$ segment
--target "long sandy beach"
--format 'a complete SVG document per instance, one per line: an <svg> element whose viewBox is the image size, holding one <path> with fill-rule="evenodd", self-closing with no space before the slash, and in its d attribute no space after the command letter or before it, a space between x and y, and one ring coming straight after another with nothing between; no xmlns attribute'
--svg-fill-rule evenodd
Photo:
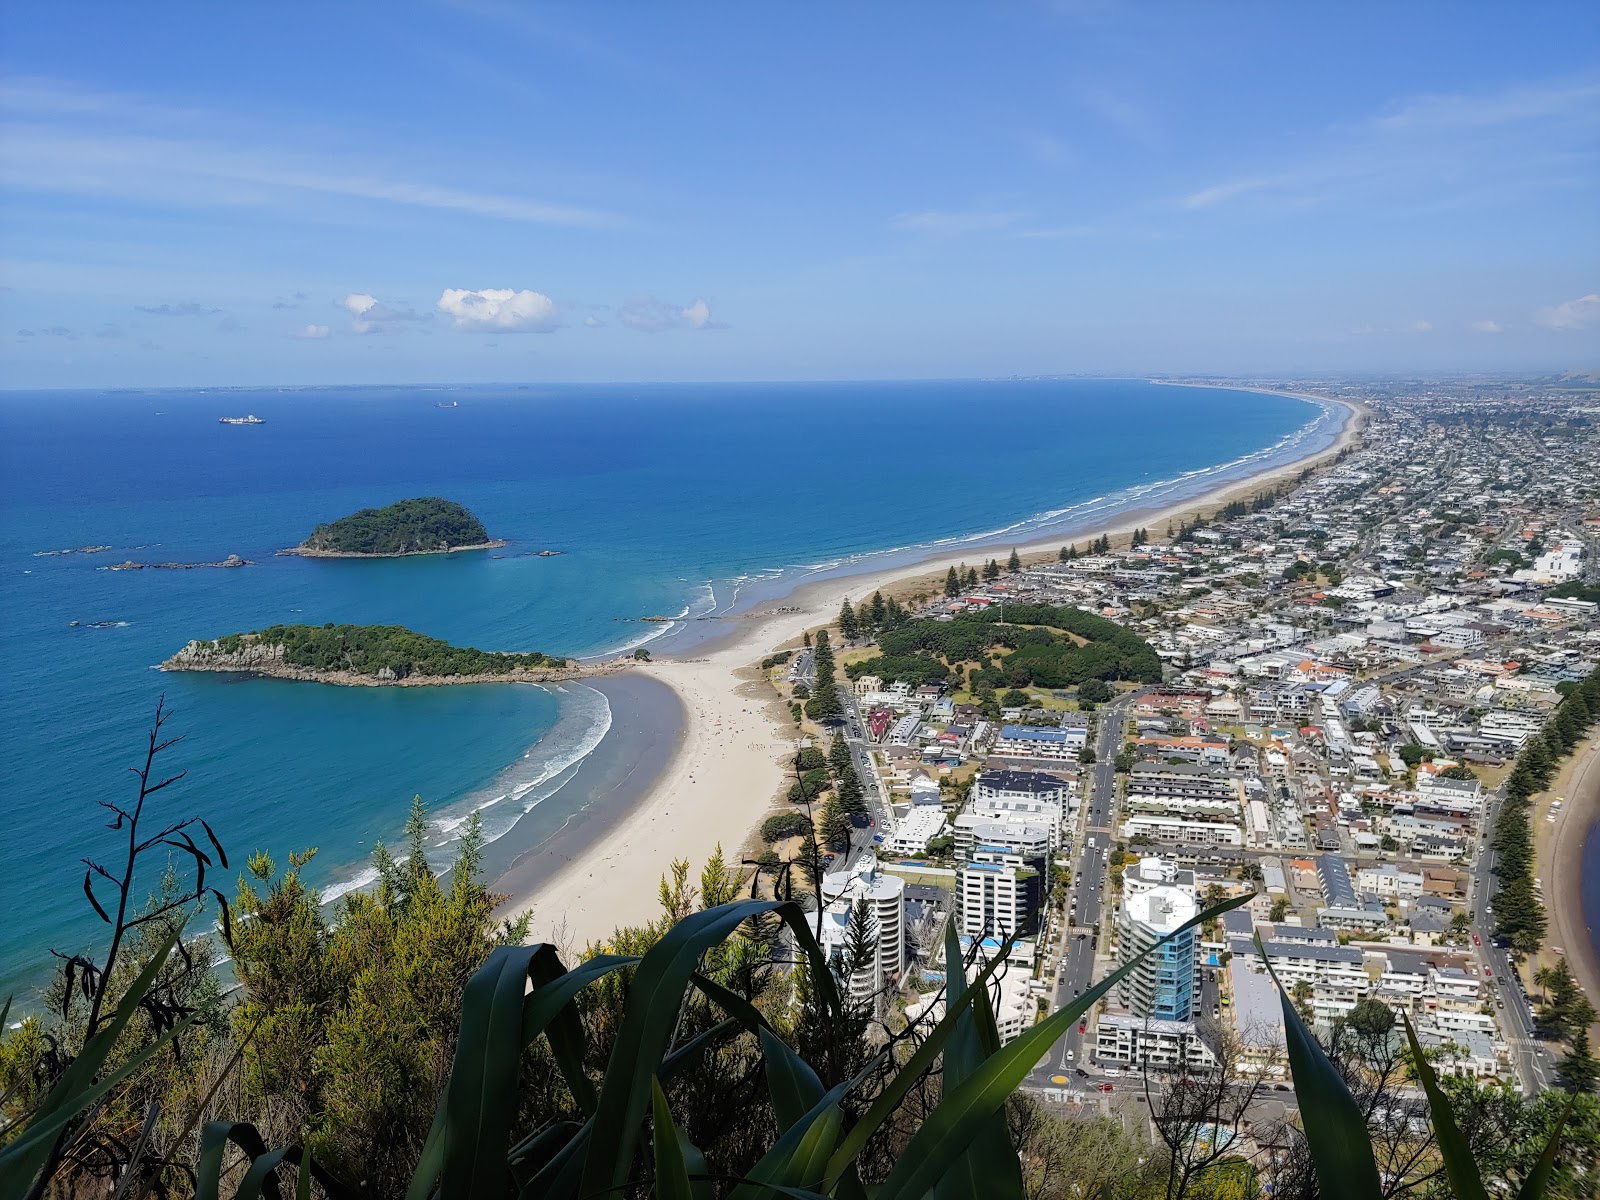
<svg viewBox="0 0 1600 1200"><path fill-rule="evenodd" d="M675 690L682 703L682 728L669 762L623 813L611 813L610 824L537 868L528 862L500 877L495 888L509 897L506 912L533 911L533 937L574 949L604 940L616 926L647 922L657 916L657 881L675 859L687 859L695 875L720 842L730 860L778 795L798 731L754 665L772 651L799 644L803 633L834 621L845 598L859 601L877 589L901 595L938 591L948 568L960 561L981 562L980 552L1007 553L1011 546L964 546L959 553L933 555L916 563L804 584L763 609L729 621L730 632L679 658L661 658L640 669ZM1362 411L1354 404L1307 396L1322 403L1339 403L1350 412L1333 445L1175 504L1117 514L1110 524L1017 547L1025 561L1053 558L1060 545L1109 534L1114 542L1125 541L1136 527L1161 529L1254 495L1341 453L1359 437Z"/></svg>

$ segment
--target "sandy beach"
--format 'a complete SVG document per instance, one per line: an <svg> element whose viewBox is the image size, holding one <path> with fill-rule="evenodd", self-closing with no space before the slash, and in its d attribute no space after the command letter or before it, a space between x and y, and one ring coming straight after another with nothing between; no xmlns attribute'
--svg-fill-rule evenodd
<svg viewBox="0 0 1600 1200"><path fill-rule="evenodd" d="M495 887L509 896L507 911L533 910L533 937L571 947L603 940L617 925L642 923L656 916L656 882L675 858L686 858L696 874L719 842L731 859L778 794L798 730L775 703L773 690L753 667L764 655L799 643L803 633L834 621L845 598L858 601L878 589L902 597L939 591L948 568L960 561L981 565L983 553L1005 555L1012 545L964 546L958 553L936 554L916 563L811 582L757 611L728 620L729 628L679 659L662 657L640 669L676 690L685 708L681 738L668 766L611 830L535 883L511 871ZM1350 412L1336 441L1327 448L1175 504L1117 514L1112 524L1015 547L1026 563L1054 558L1061 544L1106 535L1121 544L1141 525L1158 531L1247 498L1337 456L1360 436L1361 408L1329 397L1301 396L1319 402L1340 404Z"/></svg>
<svg viewBox="0 0 1600 1200"><path fill-rule="evenodd" d="M1536 833L1535 875L1543 881L1549 927L1544 949L1534 965L1554 965L1557 955L1551 947L1561 948L1576 980L1592 1002L1600 1003L1600 960L1583 909L1580 885L1585 845L1600 819L1600 738L1591 733L1545 794L1539 798L1531 815ZM1563 797L1562 811L1554 823L1545 819L1556 796ZM1600 1038L1600 1022L1591 1028L1591 1039Z"/></svg>

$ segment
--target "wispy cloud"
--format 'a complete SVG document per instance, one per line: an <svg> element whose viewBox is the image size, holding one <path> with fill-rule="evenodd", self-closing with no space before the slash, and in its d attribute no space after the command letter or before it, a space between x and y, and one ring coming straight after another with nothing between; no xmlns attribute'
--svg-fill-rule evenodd
<svg viewBox="0 0 1600 1200"><path fill-rule="evenodd" d="M726 324L713 320L709 303L699 297L687 305L678 305L662 301L650 295L629 298L618 308L618 318L621 324L636 331L651 333L676 329L709 330L727 329Z"/></svg>
<svg viewBox="0 0 1600 1200"><path fill-rule="evenodd" d="M1492 319L1482 319L1470 322L1470 328L1475 332L1487 334L1497 334L1504 331L1504 327L1498 322Z"/></svg>
<svg viewBox="0 0 1600 1200"><path fill-rule="evenodd" d="M476 189L456 181L442 182L409 178L386 165L348 154L290 149L250 135L213 116L160 107L135 98L111 96L38 81L12 81L0 85L0 102L11 118L0 140L0 183L17 190L73 194L107 194L178 207L270 206L321 197L450 211L509 221L583 228L612 228L632 224L622 216L596 209Z"/></svg>
<svg viewBox="0 0 1600 1200"><path fill-rule="evenodd" d="M143 314L172 317L210 316L219 314L222 310L193 301L186 301L175 304L165 303L158 305L133 305L134 310Z"/></svg>
<svg viewBox="0 0 1600 1200"><path fill-rule="evenodd" d="M1070 240L1094 236L1105 231L1101 226L1086 224L1021 229L1016 231L1015 236L1022 239L1039 240Z"/></svg>
<svg viewBox="0 0 1600 1200"><path fill-rule="evenodd" d="M1558 304L1540 309L1532 315L1536 323L1549 329L1562 331L1581 330L1600 327L1600 294L1592 293Z"/></svg>
<svg viewBox="0 0 1600 1200"><path fill-rule="evenodd" d="M347 295L337 303L351 315L351 332L360 335L380 334L392 331L401 325L428 320L427 314L420 314L409 308L398 308L381 302L370 294L353 293Z"/></svg>
<svg viewBox="0 0 1600 1200"><path fill-rule="evenodd" d="M1212 209L1247 200L1284 208L1319 206L1353 198L1380 198L1389 209L1434 197L1455 203L1494 199L1513 191L1568 185L1578 175L1592 171L1595 158L1594 137L1600 130L1600 83L1563 81L1545 85L1514 88L1487 95L1433 95L1410 98L1361 123L1327 129L1316 148L1269 168L1247 172L1194 190L1179 198L1179 207L1191 210Z"/></svg>
<svg viewBox="0 0 1600 1200"><path fill-rule="evenodd" d="M897 214L888 222L892 229L941 237L957 236L970 233L1000 230L1014 225L1024 217L1022 213L1003 211L963 211L924 210Z"/></svg>
<svg viewBox="0 0 1600 1200"><path fill-rule="evenodd" d="M1159 124L1146 107L1122 92L1099 86L1087 86L1079 88L1077 95L1081 104L1128 140L1148 149L1160 149L1165 143L1164 134Z"/></svg>
<svg viewBox="0 0 1600 1200"><path fill-rule="evenodd" d="M330 336L331 331L329 326L320 324L308 324L291 331L288 335L291 338L299 340L324 340Z"/></svg>

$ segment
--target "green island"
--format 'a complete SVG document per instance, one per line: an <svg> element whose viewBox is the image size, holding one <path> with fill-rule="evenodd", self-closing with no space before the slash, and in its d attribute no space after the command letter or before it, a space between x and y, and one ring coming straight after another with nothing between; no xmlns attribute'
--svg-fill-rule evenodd
<svg viewBox="0 0 1600 1200"><path fill-rule="evenodd" d="M481 521L462 504L439 497L422 497L402 500L384 507L364 509L340 519L318 525L303 543L280 553L316 557L387 557L444 553L466 549L494 548L508 544L491 538Z"/></svg>
<svg viewBox="0 0 1600 1200"><path fill-rule="evenodd" d="M541 679L599 673L616 667L612 664L576 666L567 660L540 653L495 652L456 646L400 626L323 625L275 625L259 631L230 634L211 640L195 640L161 664L163 670L229 672L357 685L446 683Z"/></svg>

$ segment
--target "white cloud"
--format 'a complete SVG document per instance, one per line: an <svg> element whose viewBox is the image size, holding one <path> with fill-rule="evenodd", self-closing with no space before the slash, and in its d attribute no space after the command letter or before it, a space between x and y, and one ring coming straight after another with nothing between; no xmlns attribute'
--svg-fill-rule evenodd
<svg viewBox="0 0 1600 1200"><path fill-rule="evenodd" d="M308 324L290 332L289 337L300 340L319 340L328 338L330 334L330 327L326 325Z"/></svg>
<svg viewBox="0 0 1600 1200"><path fill-rule="evenodd" d="M549 296L531 290L493 289L472 290L462 289L445 289L436 304L437 310L451 318L457 331L547 332L559 326L559 316L555 303Z"/></svg>
<svg viewBox="0 0 1600 1200"><path fill-rule="evenodd" d="M593 314L585 315L583 324L589 328L599 328L605 326L606 322Z"/></svg>
<svg viewBox="0 0 1600 1200"><path fill-rule="evenodd" d="M1433 331L1433 327L1432 323L1426 320L1418 320L1413 323L1411 327L1411 331L1417 333L1429 333Z"/></svg>
<svg viewBox="0 0 1600 1200"><path fill-rule="evenodd" d="M1503 332L1504 327L1494 320L1490 319L1484 319L1471 322L1471 329L1479 333L1492 334Z"/></svg>
<svg viewBox="0 0 1600 1200"><path fill-rule="evenodd" d="M1591 293L1584 296L1555 305L1539 309L1532 318L1539 324L1553 330L1582 330L1600 325L1600 294Z"/></svg>
<svg viewBox="0 0 1600 1200"><path fill-rule="evenodd" d="M641 332L658 332L680 328L703 330L714 330L727 328L724 324L713 320L709 304L699 297L685 307L664 302L649 294L627 299L618 310L618 318L625 326Z"/></svg>
<svg viewBox="0 0 1600 1200"><path fill-rule="evenodd" d="M399 324L423 320L427 318L410 309L397 309L384 304L371 295L362 293L350 293L339 302L352 316L352 332L359 335L383 333Z"/></svg>
<svg viewBox="0 0 1600 1200"><path fill-rule="evenodd" d="M1016 212L924 210L897 214L889 222L890 227L897 230L945 237L1007 228L1021 219L1022 214Z"/></svg>

